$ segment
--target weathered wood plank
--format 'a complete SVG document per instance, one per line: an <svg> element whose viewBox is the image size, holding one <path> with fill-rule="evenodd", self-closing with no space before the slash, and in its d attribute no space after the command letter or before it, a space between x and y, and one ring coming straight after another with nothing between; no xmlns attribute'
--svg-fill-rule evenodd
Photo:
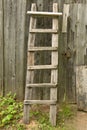
<svg viewBox="0 0 87 130"><path fill-rule="evenodd" d="M31 47L31 49L30 47L28 51L32 52L33 51L57 51L58 48L56 47Z"/></svg>
<svg viewBox="0 0 87 130"><path fill-rule="evenodd" d="M87 111L87 66L77 66L76 69L76 77L77 81L76 79L76 85L77 99L77 106L79 110Z"/></svg>
<svg viewBox="0 0 87 130"><path fill-rule="evenodd" d="M56 100L24 100L24 104L26 105L30 104L28 105L35 104L44 104L47 105L45 104L55 105L56 104Z"/></svg>
<svg viewBox="0 0 87 130"><path fill-rule="evenodd" d="M57 16L61 16L62 14L62 12L41 12L37 11L39 12L27 11L27 14L31 15L40 16L52 16L50 17L54 16L53 17Z"/></svg>
<svg viewBox="0 0 87 130"><path fill-rule="evenodd" d="M59 57L58 64L58 70L59 68L58 75L58 85L59 83L58 90L58 101L63 102L64 96L65 96L65 92L64 88L66 87L66 60L64 56L61 54L65 52L66 48L65 45L66 47L66 39L64 38L62 32L61 34L62 30L62 24L63 20L62 17L59 17L59 30L58 28L59 32L59 43L58 48L59 46L58 53ZM53 0L53 1L58 3L59 11L59 12L63 12L63 6L66 1L64 0Z"/></svg>
<svg viewBox="0 0 87 130"><path fill-rule="evenodd" d="M85 23L84 25L85 21L85 17L82 16L85 15L85 5L81 4L78 4L77 17L77 30L76 45L76 56L77 54L76 59L76 65L83 65L84 63L84 55L86 51L85 46L86 46L85 43L86 45L85 37L85 33L86 29L85 28Z"/></svg>
<svg viewBox="0 0 87 130"><path fill-rule="evenodd" d="M0 3L0 95L3 95L3 25L4 27L3 22L4 22L3 19L3 0L1 0Z"/></svg>
<svg viewBox="0 0 87 130"><path fill-rule="evenodd" d="M4 68L4 77L5 75L4 80L4 88L5 86L4 90L5 95L11 91L13 93L17 92L15 90L15 47L16 37L15 39L16 35L16 20L14 19L16 16L16 5L15 1L9 0L8 1L4 0L4 65L5 63Z"/></svg>
<svg viewBox="0 0 87 130"><path fill-rule="evenodd" d="M77 11L78 9L78 5L76 4L71 4L70 7L70 13L68 22L68 26L67 39L68 43L67 41L67 48L68 46L67 52L68 50L70 51L70 55L71 55L69 59L68 57L67 64L67 79L66 94L68 102L75 103L76 103L76 69L75 71L76 67L76 50L75 52L76 48L76 42L75 42L77 35L76 33L77 29L77 24L76 26L77 22L77 13L74 13L79 11Z"/></svg>
<svg viewBox="0 0 87 130"><path fill-rule="evenodd" d="M55 30L51 29L33 29L29 32L32 33L58 33L58 30L56 28Z"/></svg>
<svg viewBox="0 0 87 130"><path fill-rule="evenodd" d="M16 70L15 75L16 79L15 80L16 92L18 96L16 96L20 99L23 99L24 97L24 78L25 80L24 75L24 66L25 68L24 63L24 55L25 43L24 45L25 41L25 26L26 10L26 1L24 0L19 0L15 1L17 5L16 8L17 8L16 17L15 16L16 22L16 36L15 51L15 59L16 57L15 62L15 68L16 68L15 72Z"/></svg>
<svg viewBox="0 0 87 130"><path fill-rule="evenodd" d="M63 9L64 7L63 12L63 21L62 30L63 34L65 32L67 32L67 27L68 23L66 22L68 22L69 10L69 4L64 4L64 5Z"/></svg>
<svg viewBox="0 0 87 130"><path fill-rule="evenodd" d="M77 13L74 12L78 12L78 4L71 4L70 7L69 15L70 17L70 27L73 32L76 32L76 26L78 22L77 21Z"/></svg>
<svg viewBox="0 0 87 130"><path fill-rule="evenodd" d="M86 13L87 9L87 5L83 4L78 4L78 8L77 19L78 21L77 26L77 30L76 45L77 45L76 48L76 55L77 53L76 62L76 84L77 100L77 106L79 110L87 111L87 78L86 80L87 74L87 66L84 65L86 61L85 60L86 56L87 40L87 15Z"/></svg>
<svg viewBox="0 0 87 130"><path fill-rule="evenodd" d="M23 99L24 93L24 61L24 39L25 33L24 35L25 29L25 25L26 3L24 0L21 1L9 0L8 1L4 0L4 65L5 69L4 74L4 80L5 94L9 93L10 91L17 94L17 98L19 99ZM18 64L20 64L20 68L19 66Z"/></svg>
<svg viewBox="0 0 87 130"><path fill-rule="evenodd" d="M28 66L28 70L37 70L44 69L42 70L49 69L57 69L57 65L36 65L34 66Z"/></svg>
<svg viewBox="0 0 87 130"><path fill-rule="evenodd" d="M55 109L57 109L56 105L51 105L50 108L50 120L52 125L55 126L56 124L56 114L57 110ZM51 83L57 83L58 77L58 70L52 70L51 73ZM51 64L54 65L58 65L58 52L52 52L51 60ZM57 100L57 88L51 88L50 93L50 100ZM58 47L58 34L52 34L52 47ZM58 29L58 18L54 18L53 21L52 29L53 28L54 29ZM58 12L58 5L59 4L55 3L53 5L53 12Z"/></svg>
<svg viewBox="0 0 87 130"><path fill-rule="evenodd" d="M26 87L49 87L50 88L58 86L57 85L57 84L45 83L40 83L38 84L27 84Z"/></svg>
<svg viewBox="0 0 87 130"><path fill-rule="evenodd" d="M73 23L72 25L73 22L75 26L76 19L75 21L76 17L76 13L74 13L76 10L76 5L72 4L70 7L69 13L70 13L68 18L67 21L68 19L67 23L68 25L66 29L66 32L63 32L62 35L62 40L63 46L61 46L62 52L62 57L60 56L61 59L59 61L60 63L62 59L62 63L61 68L59 67L60 68L59 71L60 72L59 81L61 83L59 87L60 87L59 90L60 90L59 94L60 102L62 101L60 100L65 101L72 103L75 103L76 101L76 95L75 91L76 93L75 82L75 76L74 67L75 63L74 65L75 60L73 59L75 59L75 55L74 51L75 47L75 36L74 31L75 33L75 29L74 25L72 28ZM73 17L73 21L72 19ZM73 28L73 32L72 30Z"/></svg>

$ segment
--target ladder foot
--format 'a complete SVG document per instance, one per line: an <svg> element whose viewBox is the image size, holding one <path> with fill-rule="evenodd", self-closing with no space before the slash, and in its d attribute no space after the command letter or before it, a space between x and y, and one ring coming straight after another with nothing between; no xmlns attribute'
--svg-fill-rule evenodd
<svg viewBox="0 0 87 130"><path fill-rule="evenodd" d="M23 120L24 124L29 124L29 114L30 106L28 105L24 105L24 111Z"/></svg>

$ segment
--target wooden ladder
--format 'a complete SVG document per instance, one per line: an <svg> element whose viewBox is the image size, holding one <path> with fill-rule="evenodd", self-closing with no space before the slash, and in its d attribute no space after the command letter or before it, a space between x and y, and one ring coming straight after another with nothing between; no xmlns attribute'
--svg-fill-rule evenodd
<svg viewBox="0 0 87 130"><path fill-rule="evenodd" d="M33 3L30 11L27 12L30 16L29 36L28 45L28 51L27 68L26 85L25 93L24 108L24 123L29 123L29 113L31 104L46 104L50 105L50 121L53 126L57 125L56 124L56 119L57 105L56 107L57 101L57 88L58 82L57 84L58 78L58 16L62 15L62 13L60 12L58 12L58 4L56 3L53 4L53 12L40 12L36 11L36 5L37 4ZM49 87L50 89L50 100L32 100L31 96L31 92L33 87ZM52 46L48 47L36 47L34 46L35 40L35 33L51 33L52 35ZM37 51L51 51L51 65L34 65L34 52L36 52ZM51 70L51 83L41 83L35 84L33 83L34 79L34 70L46 70L49 69ZM48 16L53 18L52 21L52 29L36 29L36 18L35 16L39 17L42 16Z"/></svg>

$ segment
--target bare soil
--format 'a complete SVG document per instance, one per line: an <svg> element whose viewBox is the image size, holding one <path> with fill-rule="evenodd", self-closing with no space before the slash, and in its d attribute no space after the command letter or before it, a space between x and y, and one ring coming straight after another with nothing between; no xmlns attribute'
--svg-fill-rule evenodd
<svg viewBox="0 0 87 130"><path fill-rule="evenodd" d="M66 122L65 126L66 124L67 130L87 130L87 113L86 112L78 111L77 112L75 116L72 120L70 120L67 122Z"/></svg>

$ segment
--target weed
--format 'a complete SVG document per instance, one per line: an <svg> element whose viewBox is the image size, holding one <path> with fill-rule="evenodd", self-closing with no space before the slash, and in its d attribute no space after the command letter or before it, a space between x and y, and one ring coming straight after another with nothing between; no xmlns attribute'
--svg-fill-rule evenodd
<svg viewBox="0 0 87 130"><path fill-rule="evenodd" d="M3 129L6 130L10 130L11 127L11 130L26 130L26 125L23 125L19 123L20 121L23 116L23 103L19 102L18 103L15 99L15 95L12 96L11 93L9 94L5 97L0 97L0 129L3 130ZM73 113L71 108L69 104L63 103L59 109L58 111L57 120L57 125L56 127L52 127L49 121L49 110L48 106L41 106L35 105L31 107L30 115L30 119L34 121L37 121L37 126L36 126L37 128L33 127L35 128L29 128L32 130L67 130L64 123L66 119L70 119L72 117Z"/></svg>
<svg viewBox="0 0 87 130"><path fill-rule="evenodd" d="M12 96L10 92L6 97L0 97L0 128L4 129L8 129L10 127L14 127L18 129L16 130L24 130L24 127L20 124L18 124L18 121L22 118L23 114L23 103L19 102L16 101L15 98L16 95L14 95Z"/></svg>
<svg viewBox="0 0 87 130"><path fill-rule="evenodd" d="M65 120L67 120L73 117L74 114L71 107L68 103L63 103L60 108L58 114L57 118L57 122L62 128L64 126Z"/></svg>

